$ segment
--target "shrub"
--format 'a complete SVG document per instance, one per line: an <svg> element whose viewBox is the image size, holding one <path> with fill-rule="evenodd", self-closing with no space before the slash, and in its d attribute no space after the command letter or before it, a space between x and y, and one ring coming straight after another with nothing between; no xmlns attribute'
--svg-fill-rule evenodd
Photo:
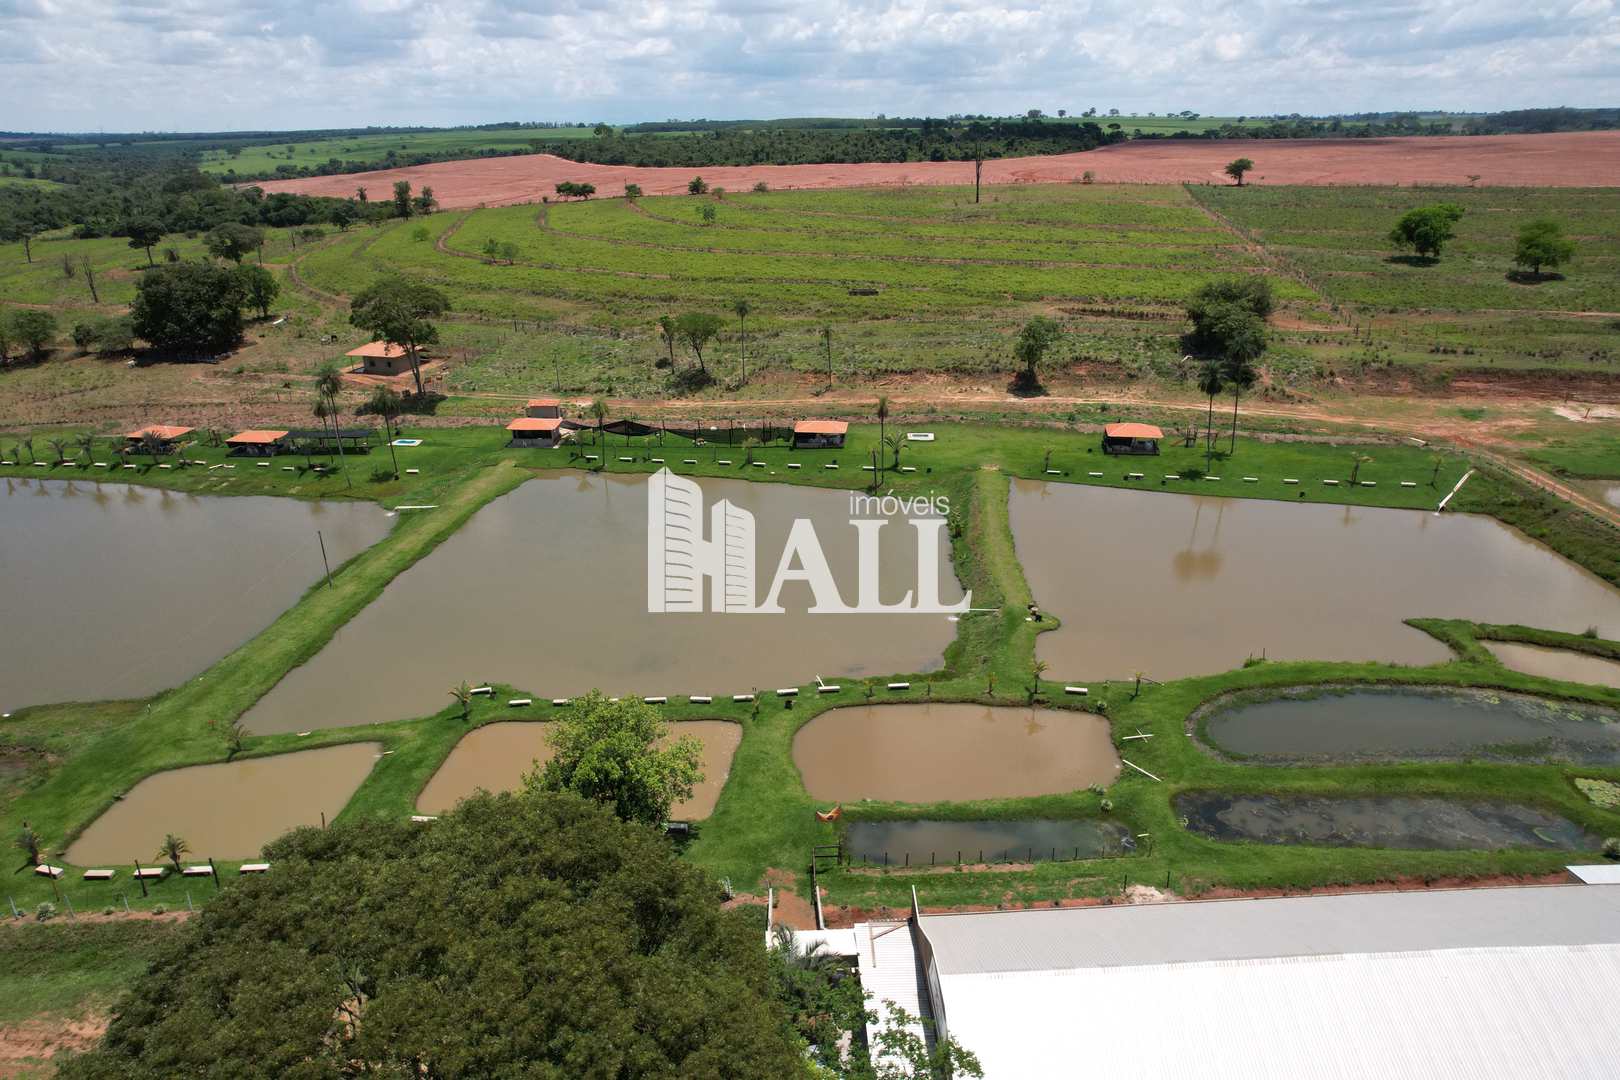
<svg viewBox="0 0 1620 1080"><path fill-rule="evenodd" d="M753 186L752 190L756 193L766 193L770 190L768 184L763 181L757 181Z"/></svg>
<svg viewBox="0 0 1620 1080"><path fill-rule="evenodd" d="M1106 797L1100 800L1099 807L1104 812L1111 812L1114 808L1114 804L1112 800Z"/></svg>
<svg viewBox="0 0 1620 1080"><path fill-rule="evenodd" d="M165 905L159 904L152 907L151 912L154 916L160 916L167 913L167 909Z"/></svg>
<svg viewBox="0 0 1620 1080"><path fill-rule="evenodd" d="M1620 860L1620 837L1609 837L1603 843L1602 848L1602 852L1605 857L1614 860Z"/></svg>
<svg viewBox="0 0 1620 1080"><path fill-rule="evenodd" d="M43 902L38 905L35 914L35 918L39 921L43 922L49 920L57 915L57 910L53 903L47 902Z"/></svg>

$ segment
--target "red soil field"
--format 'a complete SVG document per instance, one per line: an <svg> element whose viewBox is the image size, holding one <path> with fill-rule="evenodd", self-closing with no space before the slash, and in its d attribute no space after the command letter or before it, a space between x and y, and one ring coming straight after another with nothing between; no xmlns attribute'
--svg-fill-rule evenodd
<svg viewBox="0 0 1620 1080"><path fill-rule="evenodd" d="M1230 183L1221 170L1232 159L1246 155L1256 163L1248 183L1323 185L1466 185L1475 173L1481 186L1620 187L1620 131L1533 135L1314 140L1133 141L1085 153L986 160L982 180L988 184L1073 182L1089 169L1099 183ZM743 192L762 180L774 190L917 184L972 184L973 164L958 162L879 163L688 168L647 168L586 164L541 154L450 162L354 174L263 182L262 189L347 197L363 184L373 199L388 199L393 183L404 178L416 189L430 185L441 206L449 209L537 202L561 181L592 182L601 196L620 195L626 182L638 183L646 194L684 194L689 179L700 174L710 185Z"/></svg>

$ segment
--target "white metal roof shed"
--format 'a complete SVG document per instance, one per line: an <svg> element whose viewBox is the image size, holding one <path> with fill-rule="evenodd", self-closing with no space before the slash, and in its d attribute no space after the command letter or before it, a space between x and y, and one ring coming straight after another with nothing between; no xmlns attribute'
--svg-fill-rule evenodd
<svg viewBox="0 0 1620 1080"><path fill-rule="evenodd" d="M942 1029L980 1056L989 1080L1070 1075L1079 1067L1101 1075L1268 1078L1329 1077L1594 1077L1620 1074L1607 1034L1611 1003L1620 997L1620 890L1572 886L1385 893L920 916L918 957L931 967L923 979Z"/></svg>

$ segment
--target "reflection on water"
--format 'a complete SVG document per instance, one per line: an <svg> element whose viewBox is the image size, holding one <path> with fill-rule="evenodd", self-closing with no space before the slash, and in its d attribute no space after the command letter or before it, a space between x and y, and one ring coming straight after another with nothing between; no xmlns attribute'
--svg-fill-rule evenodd
<svg viewBox="0 0 1620 1080"><path fill-rule="evenodd" d="M65 858L76 865L130 865L136 858L151 865L162 861L156 854L166 834L172 833L188 842L193 863L215 859L245 859L255 857L265 844L293 828L333 820L366 777L380 754L380 743L358 743L162 772L143 780L88 827L71 846Z"/></svg>
<svg viewBox="0 0 1620 1080"><path fill-rule="evenodd" d="M282 732L389 720L433 712L447 703L446 689L462 681L509 683L547 698L570 697L596 687L613 694L668 695L727 693L808 683L822 677L931 670L939 665L956 627L944 615L808 615L809 587L790 583L781 594L786 614L647 614L647 477L562 472L532 480L485 507L438 549L398 577L315 658L287 675L243 720L254 732ZM856 532L849 524L849 493L707 478L701 481L709 505L723 498L753 513L757 521L759 596L763 598L794 518L811 518L845 598L855 597ZM916 552L910 529L889 527L880 550L883 599L891 604L916 585ZM942 532L939 555L944 603L960 599Z"/></svg>
<svg viewBox="0 0 1620 1080"><path fill-rule="evenodd" d="M1388 689L1372 688L1338 692L1306 691L1303 696L1289 696L1222 709L1205 721L1209 739L1221 749L1265 761L1302 763L1383 760L1438 760L1477 756L1524 762L1553 760L1589 763L1620 763L1620 716L1611 710L1530 696L1478 690Z"/></svg>
<svg viewBox="0 0 1620 1080"><path fill-rule="evenodd" d="M908 820L851 822L844 837L849 861L902 865L909 859L911 864L1031 861L1086 858L1121 854L1129 831L1116 822L1028 819L995 821Z"/></svg>
<svg viewBox="0 0 1620 1080"><path fill-rule="evenodd" d="M920 803L1039 795L1071 791L1114 781L1121 769L1107 720L1091 714L1062 710L958 704L839 707L822 714L802 727L793 741L793 756L808 791L815 799L850 801L872 799Z"/></svg>
<svg viewBox="0 0 1620 1080"><path fill-rule="evenodd" d="M440 814L452 809L459 801L478 790L499 792L519 789L524 776L550 759L554 751L547 741L548 722L496 722L479 727L462 738L425 787L416 804L423 814ZM673 722L666 738L659 745L687 736L701 740L703 781L695 785L692 797L673 805L671 820L696 821L711 815L729 774L731 760L741 739L741 726L725 720Z"/></svg>
<svg viewBox="0 0 1620 1080"><path fill-rule="evenodd" d="M1493 519L1464 515L1145 492L1018 480L1009 505L1018 554L1039 604L1063 620L1062 629L1039 635L1037 649L1056 678L1127 678L1139 670L1161 680L1228 670L1252 655L1280 659L1375 660L1409 663L1440 663L1451 655L1441 643L1401 622L1409 616L1452 617L1580 630L1595 624L1610 637L1620 630L1620 591Z"/></svg>
<svg viewBox="0 0 1620 1080"><path fill-rule="evenodd" d="M210 497L114 483L7 479L0 483L0 606L8 632L0 656L0 712L38 703L142 696L179 684L260 631L323 575L318 529L334 567L384 536L390 524L384 512L373 504L313 502L273 497Z"/></svg>
<svg viewBox="0 0 1620 1080"><path fill-rule="evenodd" d="M1563 817L1520 805L1479 800L1459 801L1426 797L1326 797L1257 795L1237 796L1214 792L1184 792L1174 797L1174 808L1191 830L1217 840L1244 840L1272 844L1373 847L1420 850L1491 850L1516 847L1567 850L1595 850L1600 841Z"/></svg>
<svg viewBox="0 0 1620 1080"><path fill-rule="evenodd" d="M1506 666L1513 670L1545 678L1620 688L1620 662L1575 651L1521 643L1490 641L1482 641L1483 645Z"/></svg>

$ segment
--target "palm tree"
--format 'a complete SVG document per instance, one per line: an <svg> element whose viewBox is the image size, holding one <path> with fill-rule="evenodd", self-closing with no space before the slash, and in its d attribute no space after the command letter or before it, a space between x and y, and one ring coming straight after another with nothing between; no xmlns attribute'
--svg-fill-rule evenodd
<svg viewBox="0 0 1620 1080"><path fill-rule="evenodd" d="M55 455L55 460L54 464L59 465L63 463L65 459L65 449L69 443L66 439L58 437L48 438L47 442Z"/></svg>
<svg viewBox="0 0 1620 1080"><path fill-rule="evenodd" d="M348 476L344 459L341 432L338 422L341 413L340 396L343 385L342 373L336 362L328 362L319 369L316 378L317 392L325 399L327 406L327 415L331 421L341 467L348 487L352 488L352 481Z"/></svg>
<svg viewBox="0 0 1620 1080"><path fill-rule="evenodd" d="M373 392L366 405L367 410L383 419L395 477L397 479L399 475L392 423L402 411L402 401L400 395L390 387L379 387Z"/></svg>
<svg viewBox="0 0 1620 1080"><path fill-rule="evenodd" d="M746 348L747 344L746 331L746 319L751 309L746 299L740 299L735 302L733 309L739 319L741 334L741 382L746 385Z"/></svg>
<svg viewBox="0 0 1620 1080"><path fill-rule="evenodd" d="M1358 452L1351 455L1352 465L1349 480L1349 484L1353 487L1357 485L1359 477L1359 470L1362 464L1369 463L1373 460L1371 457Z"/></svg>
<svg viewBox="0 0 1620 1080"><path fill-rule="evenodd" d="M1142 682L1145 676L1145 672L1139 670L1134 672L1134 677L1135 683L1131 697L1134 701L1140 693Z"/></svg>
<svg viewBox="0 0 1620 1080"><path fill-rule="evenodd" d="M668 314L660 316L657 320L661 339L667 350L671 372L674 372L676 364L674 349L677 339L677 332L675 319Z"/></svg>
<svg viewBox="0 0 1620 1080"><path fill-rule="evenodd" d="M900 465L900 460L901 452L905 444L905 440L898 434L895 436L888 437L884 440L886 445L892 449L893 455L892 467L898 470Z"/></svg>
<svg viewBox="0 0 1620 1080"><path fill-rule="evenodd" d="M1225 378L1222 366L1219 361L1211 359L1205 362L1200 370L1198 381L1198 388L1208 396L1208 407L1206 423L1206 471L1212 458L1213 450L1213 405L1215 397L1225 389Z"/></svg>
<svg viewBox="0 0 1620 1080"><path fill-rule="evenodd" d="M827 389L831 390L833 383L832 334L831 324L824 324L820 331L827 364Z"/></svg>
<svg viewBox="0 0 1620 1080"><path fill-rule="evenodd" d="M43 848L43 839L25 820L13 846L26 853L27 862L15 872L19 872L23 869L33 869L43 862L46 854Z"/></svg>
<svg viewBox="0 0 1620 1080"><path fill-rule="evenodd" d="M471 686L465 681L463 681L456 686L451 688L449 694L460 704L462 711L462 721L468 720L470 713L470 706L473 695Z"/></svg>
<svg viewBox="0 0 1620 1080"><path fill-rule="evenodd" d="M886 395L880 395L876 404L876 415L880 423L880 446L883 442L886 422L889 415L889 400ZM877 480L881 482L882 467L880 454Z"/></svg>
<svg viewBox="0 0 1620 1080"><path fill-rule="evenodd" d="M33 464L35 460L34 449L34 443L32 438L22 438L18 445L17 458L20 464L25 454L29 463Z"/></svg>
<svg viewBox="0 0 1620 1080"><path fill-rule="evenodd" d="M227 734L227 761L231 760L237 754L241 752L244 747L248 731L244 724L239 720L232 723Z"/></svg>
<svg viewBox="0 0 1620 1080"><path fill-rule="evenodd" d="M1032 705L1039 691L1040 680L1049 667L1048 663L1038 659L1033 661L1031 667L1032 681L1029 693L1029 700Z"/></svg>
<svg viewBox="0 0 1620 1080"><path fill-rule="evenodd" d="M601 467L605 469L607 465L607 456L605 450L604 420L608 410L605 400L598 398L592 401L589 410L597 425L597 443L600 454Z"/></svg>
<svg viewBox="0 0 1620 1080"><path fill-rule="evenodd" d="M1235 441L1237 430L1238 404L1241 394L1252 387L1258 379L1258 374L1250 358L1242 353L1235 353L1229 356L1223 365L1223 376L1228 387L1232 388L1234 395L1234 410L1229 453L1235 454Z"/></svg>
<svg viewBox="0 0 1620 1080"><path fill-rule="evenodd" d="M166 445L163 439L153 432L144 432L139 440L142 451L150 456L155 465L159 457L166 451Z"/></svg>
<svg viewBox="0 0 1620 1080"><path fill-rule="evenodd" d="M76 438L75 443L79 450L84 456L87 467L94 461L94 437L87 432Z"/></svg>
<svg viewBox="0 0 1620 1080"><path fill-rule="evenodd" d="M190 852L189 844L182 838L171 833L166 835L156 856L160 860L166 858L171 861L178 873L182 870L180 858Z"/></svg>

